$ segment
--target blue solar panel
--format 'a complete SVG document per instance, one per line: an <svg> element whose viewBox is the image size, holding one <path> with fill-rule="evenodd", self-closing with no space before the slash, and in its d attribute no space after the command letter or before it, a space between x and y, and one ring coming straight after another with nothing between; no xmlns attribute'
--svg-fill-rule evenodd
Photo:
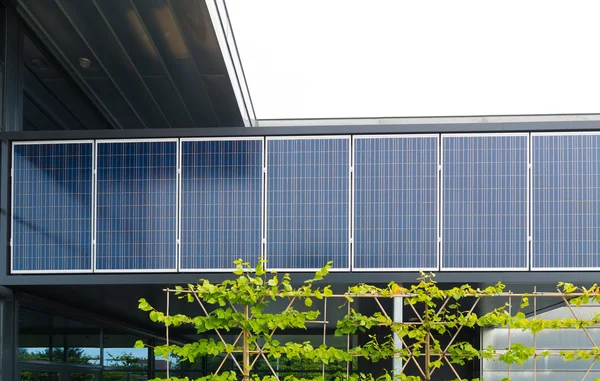
<svg viewBox="0 0 600 381"><path fill-rule="evenodd" d="M288 269L320 268L332 259L334 268L349 268L349 201L350 141L348 136L341 138L313 138L267 139L267 251L266 256L269 268Z"/></svg>
<svg viewBox="0 0 600 381"><path fill-rule="evenodd" d="M600 268L600 134L578 134L576 135L532 135L532 268L566 269L571 268Z"/></svg>
<svg viewBox="0 0 600 381"><path fill-rule="evenodd" d="M525 269L528 265L527 237L528 233L528 135L524 135L470 136L443 136L443 173L442 180L443 184L442 205L443 210L442 253L442 267L449 269Z"/></svg>
<svg viewBox="0 0 600 381"><path fill-rule="evenodd" d="M353 267L359 269L437 269L438 225L438 136L427 137L355 137L354 144L354 258Z"/></svg>
<svg viewBox="0 0 600 381"><path fill-rule="evenodd" d="M97 147L97 214L96 237L96 270L123 270L127 271L176 270L177 186L177 141L142 141L140 142L98 142Z"/></svg>
<svg viewBox="0 0 600 381"><path fill-rule="evenodd" d="M15 144L13 148L12 252L13 272L74 271L92 271L92 166L93 144L89 143Z"/></svg>
<svg viewBox="0 0 600 381"><path fill-rule="evenodd" d="M233 260L240 258L250 261L257 260L262 254L262 234L263 138L250 140L219 140L181 141L181 233L180 269L230 269L234 267Z"/></svg>

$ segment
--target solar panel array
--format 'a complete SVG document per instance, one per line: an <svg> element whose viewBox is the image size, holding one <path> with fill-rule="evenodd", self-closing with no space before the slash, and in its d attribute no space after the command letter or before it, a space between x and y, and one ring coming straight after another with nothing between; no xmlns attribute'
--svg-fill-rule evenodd
<svg viewBox="0 0 600 381"><path fill-rule="evenodd" d="M532 134L532 268L545 269L600 269L600 134L574 134L544 135Z"/></svg>
<svg viewBox="0 0 600 381"><path fill-rule="evenodd" d="M362 269L438 269L438 136L401 137L387 137L354 137L354 257L353 268Z"/></svg>
<svg viewBox="0 0 600 381"><path fill-rule="evenodd" d="M234 259L256 260L262 254L263 170L263 140L254 139L250 140L211 140L181 141L181 231L180 266L181 270L202 269L232 269Z"/></svg>
<svg viewBox="0 0 600 381"><path fill-rule="evenodd" d="M565 133L557 134L531 134L531 171L529 167L529 134L442 134L440 151L439 135L369 136L292 137L199 139L114 140L71 142L13 143L11 216L12 272L17 273L116 271L211 271L230 270L234 259L256 260L264 254L269 268L296 270L317 269L332 259L335 268L369 271L432 269L453 270L526 270L529 266L529 233L531 224L531 269L600 269L600 161L600 133Z"/></svg>
<svg viewBox="0 0 600 381"><path fill-rule="evenodd" d="M334 268L349 268L350 230L350 137L345 137L330 138L295 138L289 139L267 138L267 186L266 197L267 213L266 217L267 233L266 259L269 268L286 269L303 269L320 268L331 260Z"/></svg>
<svg viewBox="0 0 600 381"><path fill-rule="evenodd" d="M460 136L442 135L442 164L443 168L442 183L443 188L442 201L443 212L442 227L442 269L526 269L528 265L528 134L512 135L506 134L497 136L481 135Z"/></svg>
<svg viewBox="0 0 600 381"><path fill-rule="evenodd" d="M92 271L92 186L93 142L82 143L24 144L14 144L13 149L12 248L12 272Z"/></svg>
<svg viewBox="0 0 600 381"><path fill-rule="evenodd" d="M128 271L176 270L177 198L177 140L167 141L97 142L97 214L96 237L96 269L103 271L130 270Z"/></svg>

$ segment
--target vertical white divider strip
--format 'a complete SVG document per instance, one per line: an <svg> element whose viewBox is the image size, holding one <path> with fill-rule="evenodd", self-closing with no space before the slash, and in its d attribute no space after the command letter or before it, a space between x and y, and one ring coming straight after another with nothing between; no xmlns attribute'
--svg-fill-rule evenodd
<svg viewBox="0 0 600 381"><path fill-rule="evenodd" d="M10 235L9 239L10 253L10 264L11 268L10 269L11 273L14 272L14 244L13 240L14 226L14 206L15 202L14 197L15 194L14 189L14 175L15 149L15 145L13 142L11 145L11 158L10 181L11 194L10 197L11 202L10 221Z"/></svg>
<svg viewBox="0 0 600 381"><path fill-rule="evenodd" d="M438 177L438 200L438 252L438 269L441 271L443 268L443 242L444 238L443 233L443 215L444 209L443 186L443 175L444 165L443 161L444 143L443 137L440 133L439 138L439 155L438 160L439 164Z"/></svg>
<svg viewBox="0 0 600 381"><path fill-rule="evenodd" d="M531 257L532 245L531 212L531 207L532 203L531 200L532 194L531 196L532 190L531 186L532 180L532 156L531 143L532 145L531 133L527 133L527 138L527 196L527 202L526 233L526 251L527 255L526 260L527 262L526 267L528 271L531 271L531 267L532 262Z"/></svg>
<svg viewBox="0 0 600 381"><path fill-rule="evenodd" d="M349 149L349 270L353 272L354 266L354 201L354 168L355 170L354 151L355 144L354 136L352 136L348 139Z"/></svg>
<svg viewBox="0 0 600 381"><path fill-rule="evenodd" d="M96 246L97 212L97 144L95 140L91 142L92 146L92 209L92 227L91 236L92 240L91 245L91 260L92 264L91 268L92 272L96 272Z"/></svg>
<svg viewBox="0 0 600 381"><path fill-rule="evenodd" d="M176 214L176 271L179 272L181 264L181 237L182 215L182 159L183 151L182 147L183 143L181 139L177 139L177 171Z"/></svg>
<svg viewBox="0 0 600 381"><path fill-rule="evenodd" d="M263 202L262 213L262 259L266 260L265 268L269 268L267 248L267 219L268 217L267 210L268 196L267 198L268 186L268 176L267 172L268 170L267 165L268 161L267 156L267 152L268 142L266 137L263 137L262 141L263 146L262 155L262 176L263 180L262 185L262 198Z"/></svg>

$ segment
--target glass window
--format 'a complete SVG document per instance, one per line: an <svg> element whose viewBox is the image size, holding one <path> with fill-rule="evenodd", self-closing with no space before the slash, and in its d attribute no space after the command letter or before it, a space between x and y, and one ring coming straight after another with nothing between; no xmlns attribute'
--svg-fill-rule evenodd
<svg viewBox="0 0 600 381"><path fill-rule="evenodd" d="M20 308L19 340L19 351L18 355L19 361L36 362L69 363L83 365L100 365L100 329L89 325L42 312L26 308Z"/></svg>
<svg viewBox="0 0 600 381"><path fill-rule="evenodd" d="M104 337L104 367L105 371L103 377L104 380L114 381L127 380L146 380L148 373L148 348L140 349L134 348L134 344L139 338L135 336L131 335L107 332Z"/></svg>
<svg viewBox="0 0 600 381"><path fill-rule="evenodd" d="M55 372L30 371L20 371L21 381L60 381L59 373Z"/></svg>

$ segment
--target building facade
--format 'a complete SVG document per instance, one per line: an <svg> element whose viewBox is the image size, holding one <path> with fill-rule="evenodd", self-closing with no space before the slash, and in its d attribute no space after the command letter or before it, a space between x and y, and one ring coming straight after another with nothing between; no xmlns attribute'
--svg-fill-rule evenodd
<svg viewBox="0 0 600 381"><path fill-rule="evenodd" d="M163 374L166 362L132 346L140 337L159 344L165 337L136 307L138 298L145 297L161 306L163 287L194 282L201 277L215 281L226 279L235 259L266 260L268 269L294 273L299 280L333 260L333 270L327 279L338 291L358 282L377 284L412 283L421 271L435 272L441 285L506 283L513 289L553 290L558 280L582 284L593 283L600 265L600 120L571 120L441 123L273 127L254 127L241 82L233 78L235 58L227 57L205 3L191 0L82 2L62 0L4 2L2 10L2 120L0 162L0 380L98 380L145 379ZM214 370L208 359L202 364L174 369L177 374L196 377ZM461 368L464 377L478 377L481 372L477 364ZM479 331L465 338L479 344ZM182 340L194 336L189 332L180 332ZM366 313L374 307L366 304L361 307Z"/></svg>

